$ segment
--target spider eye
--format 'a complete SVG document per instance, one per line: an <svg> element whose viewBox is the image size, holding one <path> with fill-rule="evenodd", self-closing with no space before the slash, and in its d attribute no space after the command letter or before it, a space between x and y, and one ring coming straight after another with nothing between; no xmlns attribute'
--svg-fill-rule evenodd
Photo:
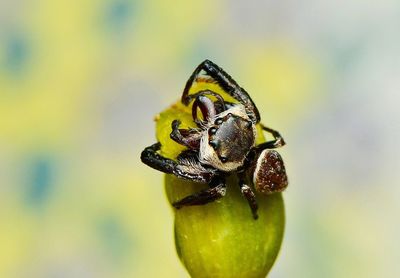
<svg viewBox="0 0 400 278"><path fill-rule="evenodd" d="M251 128L253 125L252 121L249 120L246 124L246 128Z"/></svg>
<svg viewBox="0 0 400 278"><path fill-rule="evenodd" d="M221 125L223 123L223 119L221 118L219 118L215 120L215 125Z"/></svg>
<svg viewBox="0 0 400 278"><path fill-rule="evenodd" d="M210 141L209 144L215 151L219 146L218 142L214 140L212 141Z"/></svg>
<svg viewBox="0 0 400 278"><path fill-rule="evenodd" d="M226 157L220 156L219 158L222 163L226 163L228 159Z"/></svg>
<svg viewBox="0 0 400 278"><path fill-rule="evenodd" d="M217 131L218 130L214 127L211 127L209 130L209 134L211 135L215 135Z"/></svg>

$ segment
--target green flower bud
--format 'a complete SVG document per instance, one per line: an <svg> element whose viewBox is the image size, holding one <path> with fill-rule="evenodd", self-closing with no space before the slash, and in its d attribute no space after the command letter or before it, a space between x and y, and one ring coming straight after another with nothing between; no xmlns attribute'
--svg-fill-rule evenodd
<svg viewBox="0 0 400 278"><path fill-rule="evenodd" d="M241 195L236 177L227 178L227 192L225 197L206 205L185 207L178 210L174 209L175 219L175 242L178 255L192 277L265 277L270 270L278 254L282 240L284 228L284 204L281 194L263 195L257 193L258 211L259 217L256 221L252 216L247 200ZM170 139L171 125L172 120L178 119L182 122L181 127L186 128L190 126L195 126L192 120L190 108L178 103L160 114L157 118L157 138L162 143L161 155L174 159L185 148ZM180 179L172 175L165 175L165 188L169 202L172 203L207 187L207 185ZM260 129L257 144L265 140Z"/></svg>

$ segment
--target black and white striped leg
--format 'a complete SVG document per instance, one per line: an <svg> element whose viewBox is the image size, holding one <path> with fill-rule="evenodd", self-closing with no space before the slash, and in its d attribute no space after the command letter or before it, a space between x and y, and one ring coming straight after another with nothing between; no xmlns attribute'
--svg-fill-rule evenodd
<svg viewBox="0 0 400 278"><path fill-rule="evenodd" d="M259 111L249 95L246 91L237 84L235 80L221 68L209 60L205 60L197 67L188 80L184 89L181 101L187 106L191 99L189 95L189 91L193 83L200 74L201 71L203 70L220 85L223 90L244 105L249 116L254 123L258 123L260 119Z"/></svg>
<svg viewBox="0 0 400 278"><path fill-rule="evenodd" d="M151 167L155 169L169 174L173 174L178 177L198 182L209 183L215 175L215 171L212 169L207 169L203 167L189 167L188 165L182 164L170 159L161 156L158 151L162 145L158 142L144 149L141 154L141 158L142 162Z"/></svg>
<svg viewBox="0 0 400 278"><path fill-rule="evenodd" d="M196 130L194 129L179 129L179 125L182 123L178 120L174 120L171 125L172 130L170 134L170 138L176 142L180 144L188 147L193 150L199 149L200 145L201 136L202 134Z"/></svg>
<svg viewBox="0 0 400 278"><path fill-rule="evenodd" d="M261 144L256 147L257 150L261 151L265 149L273 149L281 147L285 145L286 144L283 138L279 132L273 129L267 127L262 124L261 125L262 129L267 132L271 134L274 138L274 140L265 142Z"/></svg>
<svg viewBox="0 0 400 278"><path fill-rule="evenodd" d="M225 181L223 178L215 178L210 184L210 188L201 191L192 195L190 195L172 204L175 208L179 209L184 206L204 205L205 204L209 203L221 198L221 197L225 196L226 192L226 188Z"/></svg>
<svg viewBox="0 0 400 278"><path fill-rule="evenodd" d="M251 209L252 214L254 219L258 219L258 215L257 213L258 209L258 205L257 203L255 194L251 188L246 184L245 184L243 180L239 180L239 184L242 195L246 198Z"/></svg>
<svg viewBox="0 0 400 278"><path fill-rule="evenodd" d="M161 146L160 142L158 142L146 148L142 151L141 156L141 161L147 165L155 169L163 172L166 173L172 174L177 164L176 162L170 159L164 157L157 153L158 150L160 150Z"/></svg>

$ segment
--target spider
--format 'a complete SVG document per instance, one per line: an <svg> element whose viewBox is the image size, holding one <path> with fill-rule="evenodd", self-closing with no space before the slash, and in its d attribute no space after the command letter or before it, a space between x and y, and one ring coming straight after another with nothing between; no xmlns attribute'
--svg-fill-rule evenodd
<svg viewBox="0 0 400 278"><path fill-rule="evenodd" d="M247 92L236 83L231 76L218 66L209 60L205 60L195 70L188 80L182 95L181 102L187 106L193 102L192 109L192 116L197 128L180 129L180 120L174 120L171 125L172 129L169 138L188 148L181 152L175 160L165 158L158 153L162 144L158 142L144 149L141 155L142 162L155 169L185 179L208 184L208 188L177 201L172 204L175 208L179 209L185 206L203 205L221 198L226 194L225 178L230 175L237 175L241 192L248 202L254 219L258 219L256 195L246 180L252 180L253 187L260 193L267 194L283 191L289 185L283 161L279 153L273 150L286 144L278 131L272 129L260 124L260 115L258 110ZM218 92L210 90L202 90L189 95L189 91L193 84L202 81L211 82L218 85L224 91L235 99L238 103L227 102ZM257 130L256 124L261 125L262 129L273 136L274 140L256 145ZM202 118L198 117L198 108L202 114Z"/></svg>

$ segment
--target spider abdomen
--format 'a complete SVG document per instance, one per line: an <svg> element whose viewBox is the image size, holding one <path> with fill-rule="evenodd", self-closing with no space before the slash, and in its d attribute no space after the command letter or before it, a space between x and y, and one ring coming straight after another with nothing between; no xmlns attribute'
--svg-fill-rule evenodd
<svg viewBox="0 0 400 278"><path fill-rule="evenodd" d="M283 161L279 153L273 150L267 150L262 151L257 160L254 171L253 176L253 182L255 189L259 192L266 194L274 193L283 191L288 185L288 181Z"/></svg>

